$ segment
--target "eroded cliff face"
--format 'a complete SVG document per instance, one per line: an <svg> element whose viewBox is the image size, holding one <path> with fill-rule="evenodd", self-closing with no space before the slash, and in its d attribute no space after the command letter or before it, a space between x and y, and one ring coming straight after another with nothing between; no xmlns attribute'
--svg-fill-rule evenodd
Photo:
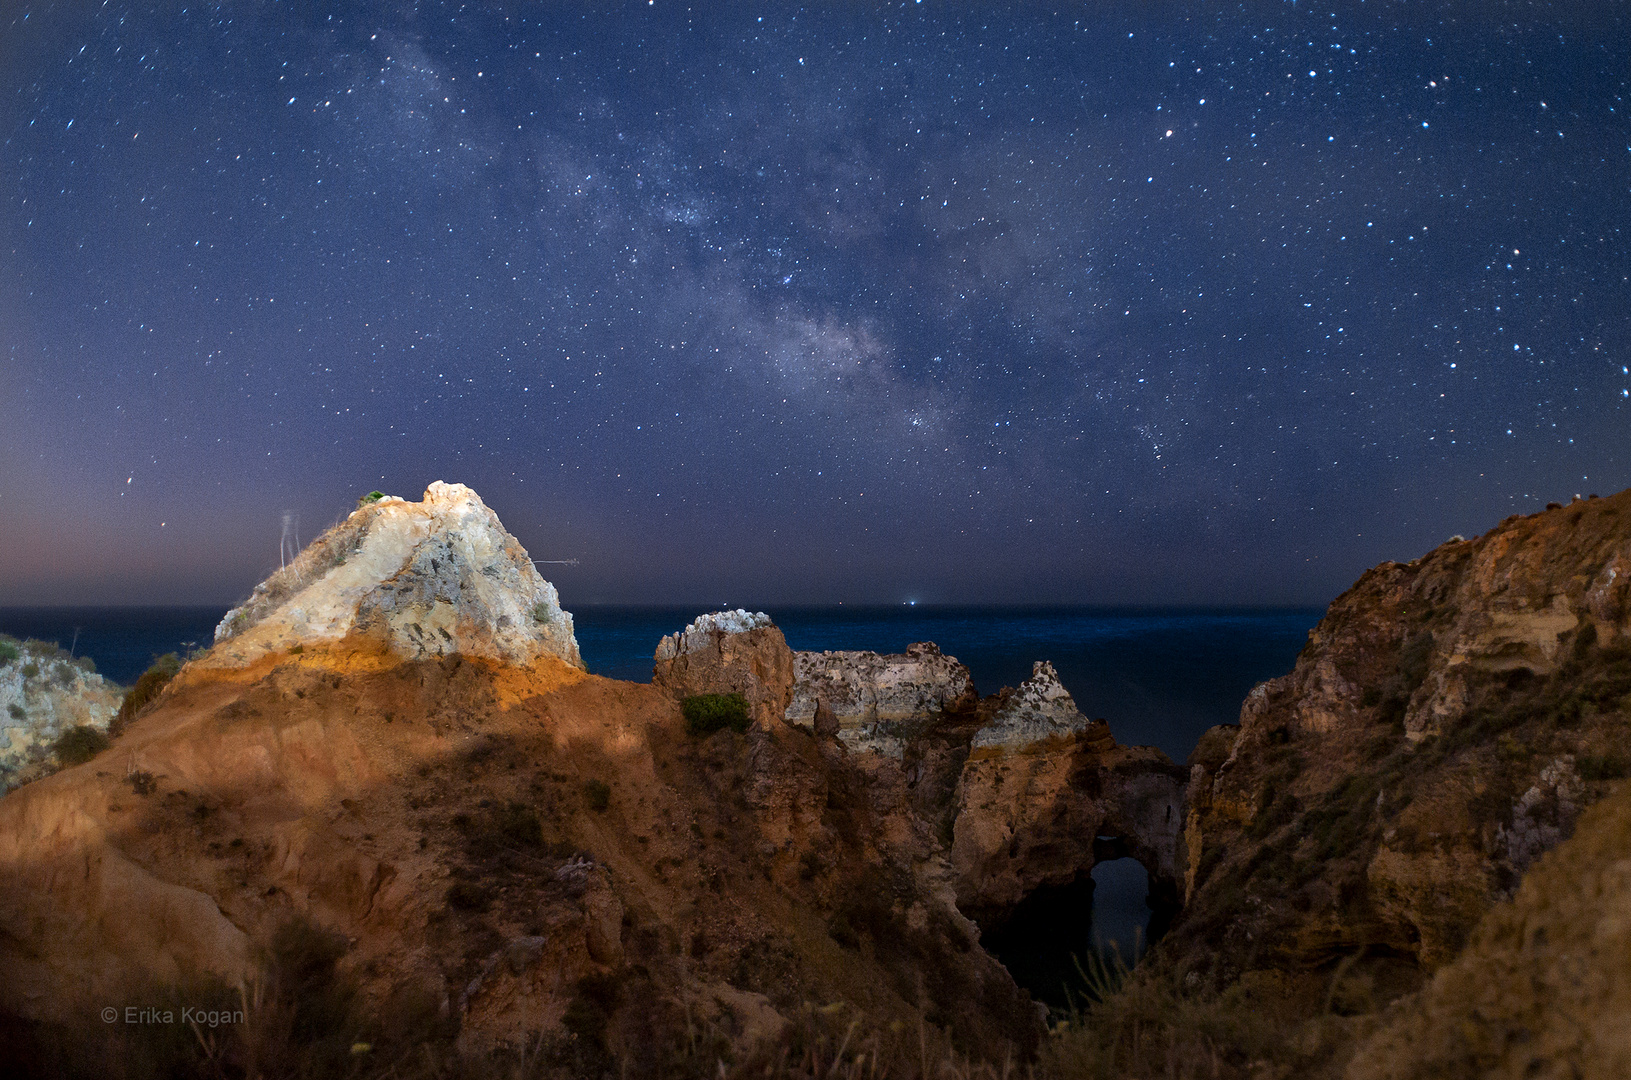
<svg viewBox="0 0 1631 1080"><path fill-rule="evenodd" d="M885 654L863 651L795 652L793 700L784 714L788 723L825 734L833 734L853 750L878 752L900 760L909 742L920 740L932 730L974 710L978 697L966 666L947 656L933 642L912 643L903 654Z"/></svg>
<svg viewBox="0 0 1631 1080"><path fill-rule="evenodd" d="M1631 788L1623 783L1610 795L1582 815L1574 835L1536 862L1511 900L1498 904L1480 921L1465 952L1441 969L1421 993L1405 998L1387 1011L1381 1028L1358 1048L1347 1068L1348 1080L1421 1080L1449 1076L1574 1077L1613 1080L1631 1075L1631 909Z"/></svg>
<svg viewBox="0 0 1631 1080"><path fill-rule="evenodd" d="M419 504L391 496L363 505L304 549L293 562L259 585L249 600L226 614L216 631L216 646L201 663L208 667L247 666L261 657L300 645L337 642L350 637L370 641L406 659L459 655L522 664L550 655L582 668L569 612L562 610L555 587L539 574L522 547L470 487L432 482Z"/></svg>
<svg viewBox="0 0 1631 1080"><path fill-rule="evenodd" d="M1212 731L1191 759L1186 836L1189 902L1171 946L1175 954L1224 976L1255 966L1317 965L1356 955L1397 958L1430 972L1456 955L1490 905L1510 895L1533 860L1571 834L1579 814L1629 768L1625 738L1631 679L1631 620L1627 573L1631 565L1631 492L1504 521L1480 539L1450 541L1414 563L1377 566L1331 605L1290 675L1256 687L1243 705L1239 728Z"/></svg>
<svg viewBox="0 0 1631 1080"><path fill-rule="evenodd" d="M653 684L680 698L697 694L742 694L760 725L778 725L792 697L794 678L792 654L781 631L764 612L752 613L739 609L706 614L698 617L683 630L661 639L654 655Z"/></svg>
<svg viewBox="0 0 1631 1080"><path fill-rule="evenodd" d="M1131 856L1144 865L1150 877L1151 898L1160 916L1154 929L1159 934L1175 908L1186 856L1178 841L1184 822L1185 771L1155 748L1118 746L1104 721L1088 721L1059 682L1051 663L1037 662L1030 680L994 698L986 722L975 732L958 782L950 859L957 875L958 904L984 926L999 926L1025 897L1042 887L1064 885L1087 876L1098 861Z"/></svg>

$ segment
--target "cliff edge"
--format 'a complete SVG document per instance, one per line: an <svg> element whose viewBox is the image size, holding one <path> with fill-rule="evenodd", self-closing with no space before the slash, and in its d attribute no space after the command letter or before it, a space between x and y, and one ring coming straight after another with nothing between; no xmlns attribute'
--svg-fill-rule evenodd
<svg viewBox="0 0 1631 1080"><path fill-rule="evenodd" d="M1224 980L1254 968L1316 969L1354 956L1375 967L1377 999L1385 1000L1457 956L1484 913L1512 893L1534 860L1572 834L1579 814L1631 768L1625 740L1631 691L1631 492L1505 520L1481 538L1454 538L1416 561L1376 566L1330 605L1290 674L1255 687L1242 707L1239 725L1210 732L1189 759L1186 904L1169 953Z"/></svg>

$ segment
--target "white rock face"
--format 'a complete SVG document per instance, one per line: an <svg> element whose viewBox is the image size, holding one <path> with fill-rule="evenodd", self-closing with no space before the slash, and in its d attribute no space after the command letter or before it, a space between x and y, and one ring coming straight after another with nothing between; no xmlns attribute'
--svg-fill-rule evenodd
<svg viewBox="0 0 1631 1080"><path fill-rule="evenodd" d="M714 646L718 634L738 634L774 625L769 615L763 612L751 613L742 608L701 615L680 632L664 636L658 644L654 658L658 662L672 660L682 654Z"/></svg>
<svg viewBox="0 0 1631 1080"><path fill-rule="evenodd" d="M1074 736L1087 728L1089 721L1079 710L1071 695L1064 689L1050 661L1034 662L1032 676L1020 685L989 723L976 733L972 742L972 748L997 747L1011 751L1051 738Z"/></svg>
<svg viewBox="0 0 1631 1080"><path fill-rule="evenodd" d="M57 739L74 726L87 726L105 732L120 707L121 689L48 645L45 650L16 643L19 656L0 665L0 795L14 786L53 772L56 764L51 748Z"/></svg>
<svg viewBox="0 0 1631 1080"><path fill-rule="evenodd" d="M295 561L256 587L250 599L227 614L215 631L216 645L201 666L243 666L268 653L358 634L382 640L392 652L411 659L456 654L524 664L549 654L582 668L570 613L561 609L556 588L539 574L520 544L470 487L439 482L431 484L419 504L391 496L365 505L309 545Z"/></svg>
<svg viewBox="0 0 1631 1080"><path fill-rule="evenodd" d="M943 655L934 643L915 643L903 654L881 654L865 651L795 652L795 679L793 699L785 715L788 722L814 731L817 702L823 702L832 710L838 726L837 737L852 749L870 750L899 758L903 752L902 735L914 726L933 722L947 712L971 708L976 700L968 669L954 658Z"/></svg>

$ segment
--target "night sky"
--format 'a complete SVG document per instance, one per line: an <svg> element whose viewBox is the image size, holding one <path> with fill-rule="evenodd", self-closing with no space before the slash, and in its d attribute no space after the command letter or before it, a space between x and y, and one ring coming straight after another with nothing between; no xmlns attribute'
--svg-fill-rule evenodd
<svg viewBox="0 0 1631 1080"><path fill-rule="evenodd" d="M1056 602L1188 604L1325 603L1368 566L1575 496L1631 486L1631 124L1631 36L1623 4L1097 4L1047 9L933 2L892 5L577 4L8 3L0 8L0 603L230 603L276 566L285 512L306 541L375 488L416 499L432 479L470 483L540 560L568 606L598 603Z"/></svg>

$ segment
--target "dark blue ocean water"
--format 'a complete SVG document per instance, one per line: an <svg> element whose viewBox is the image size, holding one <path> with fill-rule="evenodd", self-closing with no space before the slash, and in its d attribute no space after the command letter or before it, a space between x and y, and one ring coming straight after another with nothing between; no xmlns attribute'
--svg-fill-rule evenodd
<svg viewBox="0 0 1631 1080"><path fill-rule="evenodd" d="M1036 660L1050 660L1085 714L1108 720L1118 742L1156 746L1181 763L1207 727L1236 721L1244 694L1257 682L1288 672L1322 609L1208 610L848 607L776 609L770 612L795 650L869 650L898 653L913 642L932 641L967 665L981 695L1022 682ZM208 645L225 608L0 608L0 633L55 641L95 660L99 670L117 682L131 684L157 654ZM615 678L649 682L655 645L663 635L682 629L699 611L692 608L582 608L573 612L580 649L590 671ZM1129 859L1095 868L1092 919L1095 937L1116 942L1130 959L1134 928L1147 924L1144 871Z"/></svg>

